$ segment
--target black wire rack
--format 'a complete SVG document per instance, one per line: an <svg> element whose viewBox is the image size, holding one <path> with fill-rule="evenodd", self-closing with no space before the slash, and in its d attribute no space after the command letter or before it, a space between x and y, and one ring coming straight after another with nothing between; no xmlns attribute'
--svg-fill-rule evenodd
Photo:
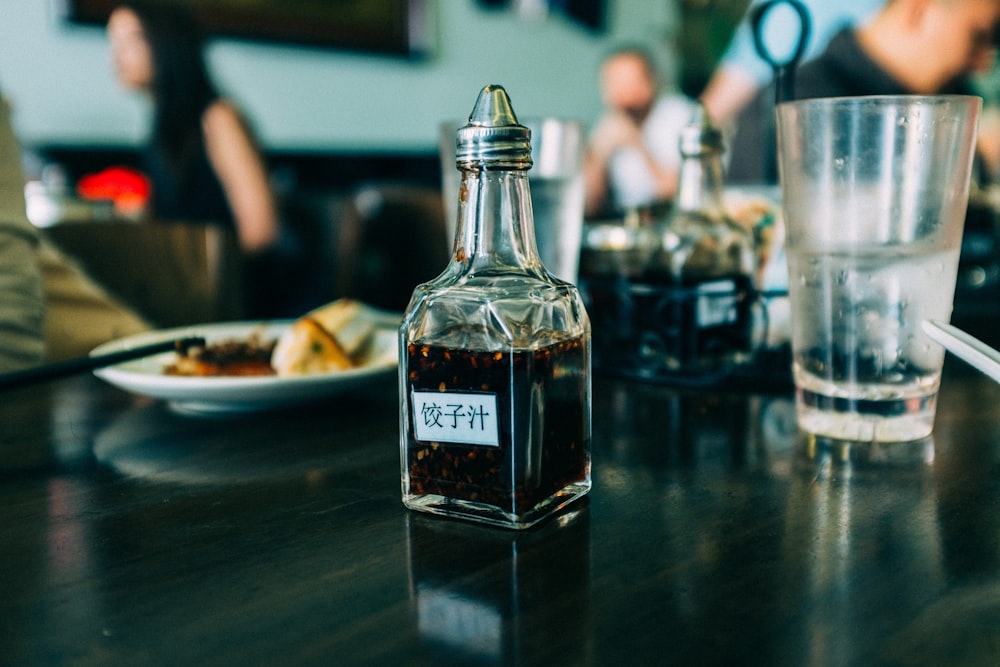
<svg viewBox="0 0 1000 667"><path fill-rule="evenodd" d="M768 304L774 299L787 296L787 292L763 292L755 289L747 278L703 282L692 287L663 285L619 277L607 278L581 278L579 286L591 319L593 364L595 371L621 377L682 387L744 391L787 392L793 389L790 345L767 346Z"/></svg>

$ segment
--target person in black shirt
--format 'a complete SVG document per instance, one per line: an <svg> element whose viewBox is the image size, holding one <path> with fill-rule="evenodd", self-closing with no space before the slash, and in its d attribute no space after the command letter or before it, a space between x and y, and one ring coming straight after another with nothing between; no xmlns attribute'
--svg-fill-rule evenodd
<svg viewBox="0 0 1000 667"><path fill-rule="evenodd" d="M304 306L300 292L308 281L302 261L303 249L290 229L283 226L262 153L245 117L233 102L221 96L212 81L203 58L203 42L193 18L178 5L131 0L118 5L109 16L107 28L116 73L123 86L149 94L153 104L151 136L144 152L144 165L153 187L148 215L155 220L224 225L233 229L240 247L245 271L244 298L249 317L293 316Z"/></svg>
<svg viewBox="0 0 1000 667"><path fill-rule="evenodd" d="M992 65L995 51L995 30L1000 14L1000 0L889 0L883 9L866 24L840 31L817 58L802 65L795 74L795 99L872 95L967 93L972 91L967 78L970 73L983 71ZM774 84L758 94L740 115L731 147L727 181L731 183L758 184L774 178L768 170L774 159Z"/></svg>

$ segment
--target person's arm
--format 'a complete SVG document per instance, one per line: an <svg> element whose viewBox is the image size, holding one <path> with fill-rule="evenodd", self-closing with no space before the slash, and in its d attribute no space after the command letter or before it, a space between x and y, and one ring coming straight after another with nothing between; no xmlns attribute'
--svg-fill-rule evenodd
<svg viewBox="0 0 1000 667"><path fill-rule="evenodd" d="M585 197L585 216L589 218L596 216L604 209L609 197L609 192L607 172L607 157L592 149L588 149L583 158L583 170Z"/></svg>
<svg viewBox="0 0 1000 667"><path fill-rule="evenodd" d="M24 196L24 179L21 171L19 150L4 101L0 101L0 193L0 305L0 373L41 363L45 349L44 326L45 313L42 277L37 258L38 233L27 219Z"/></svg>
<svg viewBox="0 0 1000 667"><path fill-rule="evenodd" d="M977 143L977 151L988 181L995 182L1000 174L1000 114L995 109L984 108L980 116Z"/></svg>
<svg viewBox="0 0 1000 667"><path fill-rule="evenodd" d="M276 203L269 182L263 159L238 111L230 104L224 101L214 102L207 110L202 120L207 154L226 195L235 219L240 246L249 255L268 249L277 241L279 234L279 223Z"/></svg>
<svg viewBox="0 0 1000 667"><path fill-rule="evenodd" d="M639 152L652 179L653 185L653 203L670 201L676 194L678 188L679 174L679 167L667 167L659 163L644 143L639 145Z"/></svg>
<svg viewBox="0 0 1000 667"><path fill-rule="evenodd" d="M607 208L611 196L609 178L610 161L615 151L628 141L629 127L626 119L618 114L610 113L602 118L596 125L590 135L583 161L583 167L585 194L585 215L591 217L598 214Z"/></svg>
<svg viewBox="0 0 1000 667"><path fill-rule="evenodd" d="M41 275L36 254L36 240L29 236L12 230L0 222L0 300L3 304L0 315L0 372L6 372L35 365L42 361L45 350L44 323L44 306Z"/></svg>
<svg viewBox="0 0 1000 667"><path fill-rule="evenodd" d="M612 158L617 151L630 150L636 159L635 167L645 173L643 180L650 182L651 191L643 197L657 201L669 200L676 193L677 175L676 170L665 168L659 163L644 142L641 130L623 114L610 114L599 123L592 134L584 160L583 167L586 198L585 211L587 216L593 216L604 210L611 196L609 169Z"/></svg>
<svg viewBox="0 0 1000 667"><path fill-rule="evenodd" d="M713 122L719 125L725 125L733 122L746 105L751 101L761 85L744 70L739 67L722 64L713 74L700 97L700 100Z"/></svg>

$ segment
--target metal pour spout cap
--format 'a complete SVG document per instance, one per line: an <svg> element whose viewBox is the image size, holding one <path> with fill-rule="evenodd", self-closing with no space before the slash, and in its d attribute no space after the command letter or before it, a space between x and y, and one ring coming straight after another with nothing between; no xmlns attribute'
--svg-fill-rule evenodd
<svg viewBox="0 0 1000 667"><path fill-rule="evenodd" d="M530 139L532 134L528 128L519 124L506 91L499 85L487 85L481 91L466 125L458 130L456 158L459 168L494 167L528 170L532 165Z"/></svg>
<svg viewBox="0 0 1000 667"><path fill-rule="evenodd" d="M699 102L692 113L691 119L687 126L682 129L679 143L681 156L697 156L709 153L722 153L724 148L722 132L713 125L703 105Z"/></svg>

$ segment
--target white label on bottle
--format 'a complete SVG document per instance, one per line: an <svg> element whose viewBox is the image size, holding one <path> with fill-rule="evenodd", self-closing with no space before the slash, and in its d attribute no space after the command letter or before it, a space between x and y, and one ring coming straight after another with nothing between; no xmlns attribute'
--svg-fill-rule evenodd
<svg viewBox="0 0 1000 667"><path fill-rule="evenodd" d="M731 280L718 280L703 283L698 286L699 297L697 303L696 325L700 328L706 328L735 322L737 318L735 283Z"/></svg>
<svg viewBox="0 0 1000 667"><path fill-rule="evenodd" d="M412 399L414 432L417 440L435 442L463 443L492 446L499 446L499 424L496 394L444 392L428 392L412 391Z"/></svg>

